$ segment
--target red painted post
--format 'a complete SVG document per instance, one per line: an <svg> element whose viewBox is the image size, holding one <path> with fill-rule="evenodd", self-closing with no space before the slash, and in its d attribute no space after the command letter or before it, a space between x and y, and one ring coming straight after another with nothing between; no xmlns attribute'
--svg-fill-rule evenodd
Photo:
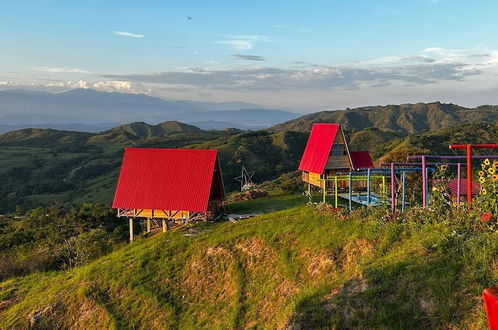
<svg viewBox="0 0 498 330"><path fill-rule="evenodd" d="M490 148L494 149L498 148L498 144L469 144L465 145L450 145L449 148L452 149L466 149L467 157L467 196L468 208L470 211L472 200L472 149L477 149Z"/></svg>
<svg viewBox="0 0 498 330"><path fill-rule="evenodd" d="M472 197L472 150L471 145L467 145L467 199L468 207L469 211L471 209Z"/></svg>
<svg viewBox="0 0 498 330"><path fill-rule="evenodd" d="M490 330L498 330L498 287L492 287L484 290L482 295L484 302L485 309L487 316L488 322L488 326Z"/></svg>

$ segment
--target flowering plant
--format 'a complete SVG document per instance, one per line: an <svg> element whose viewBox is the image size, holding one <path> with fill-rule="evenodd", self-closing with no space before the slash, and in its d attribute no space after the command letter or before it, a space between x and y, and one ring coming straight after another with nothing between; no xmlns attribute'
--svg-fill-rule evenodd
<svg viewBox="0 0 498 330"><path fill-rule="evenodd" d="M486 222L492 219L494 215L498 215L498 159L492 162L488 159L485 159L481 165L481 170L478 171L478 181L480 186L479 193L476 199L476 204L481 212L483 212L481 220Z"/></svg>

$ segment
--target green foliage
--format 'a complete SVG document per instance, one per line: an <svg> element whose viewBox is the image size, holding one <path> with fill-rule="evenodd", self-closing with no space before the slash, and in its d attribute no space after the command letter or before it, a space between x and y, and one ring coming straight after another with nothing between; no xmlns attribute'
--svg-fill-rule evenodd
<svg viewBox="0 0 498 330"><path fill-rule="evenodd" d="M78 208L66 209L55 203L47 208L39 208L31 210L24 215L8 215L1 218L0 237L0 279L4 279L12 276L23 275L38 271L65 269L84 264L110 251L125 242L127 238L125 222L115 217L115 212L101 204L92 204L86 203Z"/></svg>

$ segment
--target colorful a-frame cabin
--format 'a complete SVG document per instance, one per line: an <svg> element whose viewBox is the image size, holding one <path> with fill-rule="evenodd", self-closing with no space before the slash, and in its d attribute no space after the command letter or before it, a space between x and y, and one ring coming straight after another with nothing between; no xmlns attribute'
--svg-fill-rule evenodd
<svg viewBox="0 0 498 330"><path fill-rule="evenodd" d="M147 231L151 231L151 220L161 220L163 232L168 229L169 222L203 220L220 212L225 195L220 166L216 150L125 148L121 169L112 207L118 210L118 217L124 217L129 218L130 228L130 240L133 241L133 222L135 218L147 220Z"/></svg>
<svg viewBox="0 0 498 330"><path fill-rule="evenodd" d="M307 144L300 163L299 168L302 172L303 181L315 186L323 188L326 177L335 175L340 172L349 172L361 169L365 169L374 168L374 164L368 151L361 151L351 152L346 142L344 133L340 124L328 123L314 123Z"/></svg>
<svg viewBox="0 0 498 330"><path fill-rule="evenodd" d="M326 191L335 190L337 196L337 190L348 186L349 182L342 179L338 180L331 180L332 177L337 178L342 174L353 172L358 170L373 169L374 165L371 157L368 151L350 151L346 141L344 133L340 124L330 123L315 123L312 128L305 150L298 168L302 171L302 178L304 182L322 189L325 197ZM364 182L354 181L356 186L364 185Z"/></svg>

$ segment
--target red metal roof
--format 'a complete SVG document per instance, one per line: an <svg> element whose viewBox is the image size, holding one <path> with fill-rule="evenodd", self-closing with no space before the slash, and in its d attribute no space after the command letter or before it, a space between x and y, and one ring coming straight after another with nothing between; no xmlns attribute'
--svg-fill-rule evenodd
<svg viewBox="0 0 498 330"><path fill-rule="evenodd" d="M373 168L375 167L373 163L372 159L368 151L351 151L350 154L354 169L356 170L361 169L368 169Z"/></svg>
<svg viewBox="0 0 498 330"><path fill-rule="evenodd" d="M314 123L310 135L299 166L299 170L300 170L322 174L324 170L327 160L331 151L332 146L340 126L339 124L321 123Z"/></svg>
<svg viewBox="0 0 498 330"><path fill-rule="evenodd" d="M452 179L448 182L447 187L450 189L451 195L457 196L457 191L458 179L454 178L456 179ZM467 194L467 179L460 179L460 193L462 196ZM476 182L472 182L472 195L476 195L479 194L480 189L480 185Z"/></svg>
<svg viewBox="0 0 498 330"><path fill-rule="evenodd" d="M112 208L132 209L181 210L195 212L206 212L210 196L214 170L217 165L217 150L158 149L125 148L121 170ZM222 179L218 174L217 178Z"/></svg>

